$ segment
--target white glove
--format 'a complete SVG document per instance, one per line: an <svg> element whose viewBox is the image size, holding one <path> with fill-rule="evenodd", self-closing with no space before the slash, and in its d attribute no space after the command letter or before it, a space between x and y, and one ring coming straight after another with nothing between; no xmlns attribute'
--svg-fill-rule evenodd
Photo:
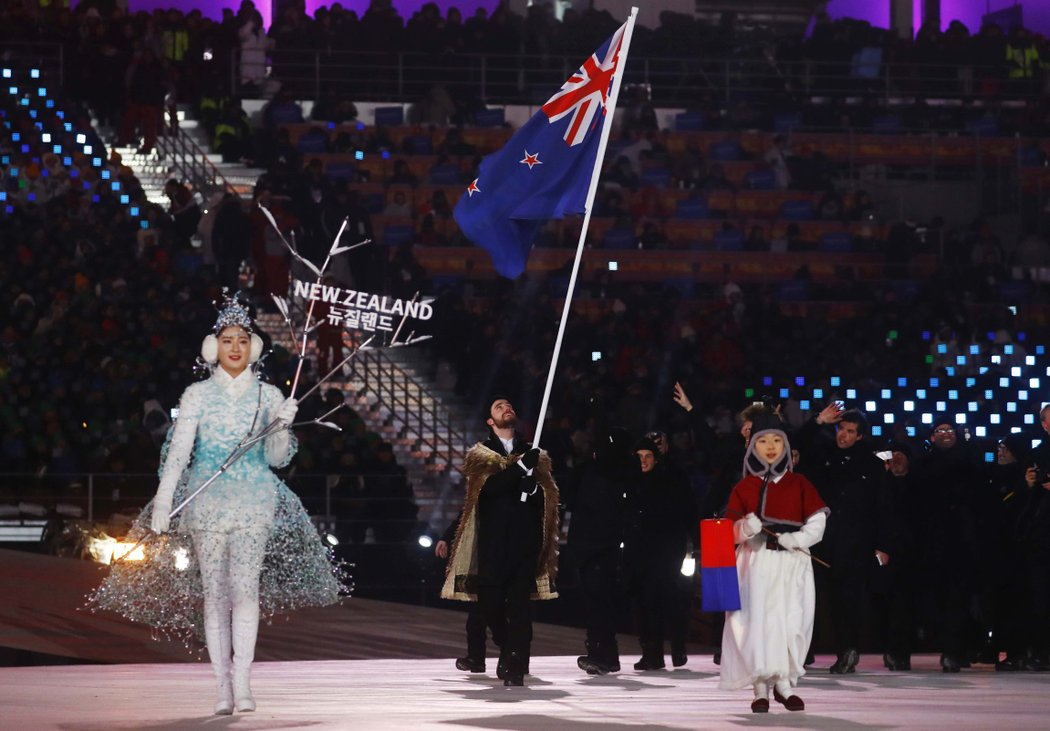
<svg viewBox="0 0 1050 731"><path fill-rule="evenodd" d="M761 532L762 526L761 520L753 513L749 513L744 519L743 530L746 538L751 538Z"/></svg>
<svg viewBox="0 0 1050 731"><path fill-rule="evenodd" d="M778 535L777 539L780 546L786 549L790 550L799 549L799 544L797 534L794 532L786 532Z"/></svg>
<svg viewBox="0 0 1050 731"><path fill-rule="evenodd" d="M175 488L177 480L177 473L166 469L153 502L153 510L151 518L151 530L156 533L166 532L170 526L170 516Z"/></svg>
<svg viewBox="0 0 1050 731"><path fill-rule="evenodd" d="M277 409L275 416L281 427L286 429L289 428L294 421L298 408L297 400L293 398L288 398Z"/></svg>

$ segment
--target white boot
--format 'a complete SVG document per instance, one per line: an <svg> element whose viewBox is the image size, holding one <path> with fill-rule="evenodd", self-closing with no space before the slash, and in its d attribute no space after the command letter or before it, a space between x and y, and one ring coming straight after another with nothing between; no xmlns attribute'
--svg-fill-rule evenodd
<svg viewBox="0 0 1050 731"><path fill-rule="evenodd" d="M251 712L257 708L250 687L250 675L258 629L259 611L257 602L234 607L232 621L233 667L232 677L235 705L237 712Z"/></svg>
<svg viewBox="0 0 1050 731"><path fill-rule="evenodd" d="M215 715L232 715L234 707L234 697L231 674L232 665L231 660L232 655L230 617L229 610L225 607L215 608L205 604L205 633L209 656L217 684L218 696L214 711Z"/></svg>

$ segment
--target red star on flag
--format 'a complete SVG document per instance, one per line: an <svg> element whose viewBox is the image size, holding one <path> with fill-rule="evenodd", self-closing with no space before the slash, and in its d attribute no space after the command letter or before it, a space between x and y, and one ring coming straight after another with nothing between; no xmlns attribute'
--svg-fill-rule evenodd
<svg viewBox="0 0 1050 731"><path fill-rule="evenodd" d="M477 185L478 178L476 178L468 185L467 190L468 196L472 197L475 192L481 192Z"/></svg>
<svg viewBox="0 0 1050 731"><path fill-rule="evenodd" d="M524 152L525 157L520 162L520 164L527 164L531 170L533 166L539 164L543 164L543 162L538 159L538 153L532 154L528 153L527 148Z"/></svg>

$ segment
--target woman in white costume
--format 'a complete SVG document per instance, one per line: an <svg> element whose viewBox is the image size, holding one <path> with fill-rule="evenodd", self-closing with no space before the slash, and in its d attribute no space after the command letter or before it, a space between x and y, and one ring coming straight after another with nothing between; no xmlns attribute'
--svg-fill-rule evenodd
<svg viewBox="0 0 1050 731"><path fill-rule="evenodd" d="M776 701L792 711L804 710L804 701L792 691L805 671L804 662L812 637L815 597L812 563L805 550L822 539L828 511L813 485L804 477L791 471L790 445L778 415L756 417L744 462L745 477L734 487L727 508L727 516L734 519L734 539L737 544L736 561L742 609L727 613L722 642L720 687L727 689L753 688L752 712L768 713L770 689Z"/></svg>
<svg viewBox="0 0 1050 731"><path fill-rule="evenodd" d="M157 536L146 542L147 561L118 563L91 600L96 607L110 609L174 635L199 634L201 624L219 691L214 713L222 715L256 710L250 686L250 672L260 617L300 607L327 605L339 600L341 571L323 545L298 499L270 469L287 466L297 447L290 429L298 407L295 399L285 399L276 387L261 382L249 366L259 360L263 345L244 306L231 298L221 311L213 331L202 343L202 359L213 369L210 377L187 388L180 400L178 416L163 451L158 492L136 523L131 539L144 535L146 525ZM216 473L232 453L276 419L281 426L227 468L177 515L170 517L173 508Z"/></svg>

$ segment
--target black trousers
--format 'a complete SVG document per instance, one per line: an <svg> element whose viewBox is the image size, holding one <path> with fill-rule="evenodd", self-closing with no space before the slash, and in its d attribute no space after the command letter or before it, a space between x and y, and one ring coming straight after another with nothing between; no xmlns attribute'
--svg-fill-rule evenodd
<svg viewBox="0 0 1050 731"><path fill-rule="evenodd" d="M619 557L617 552L599 554L589 558L579 566L579 578L583 604L587 643L589 647L615 647L616 643L615 632L617 613L620 606L620 593L618 589Z"/></svg>
<svg viewBox="0 0 1050 731"><path fill-rule="evenodd" d="M524 672L528 664L532 634L530 597L535 590L535 560L520 560L514 565L505 567L500 576L480 577L478 593L480 608L496 642L501 645L500 660L515 672Z"/></svg>
<svg viewBox="0 0 1050 731"><path fill-rule="evenodd" d="M840 566L833 562L834 569L817 573L818 581L824 585L822 593L828 603L833 632L833 649L838 656L850 649L860 650L864 624L867 613L869 598L867 569L860 567ZM824 581L820 581L822 573Z"/></svg>
<svg viewBox="0 0 1050 731"><path fill-rule="evenodd" d="M663 655L664 640L669 640L673 652L680 652L685 650L688 622L689 594L684 591L674 570L662 566L659 570L651 569L638 577L635 609L639 641L644 653Z"/></svg>

